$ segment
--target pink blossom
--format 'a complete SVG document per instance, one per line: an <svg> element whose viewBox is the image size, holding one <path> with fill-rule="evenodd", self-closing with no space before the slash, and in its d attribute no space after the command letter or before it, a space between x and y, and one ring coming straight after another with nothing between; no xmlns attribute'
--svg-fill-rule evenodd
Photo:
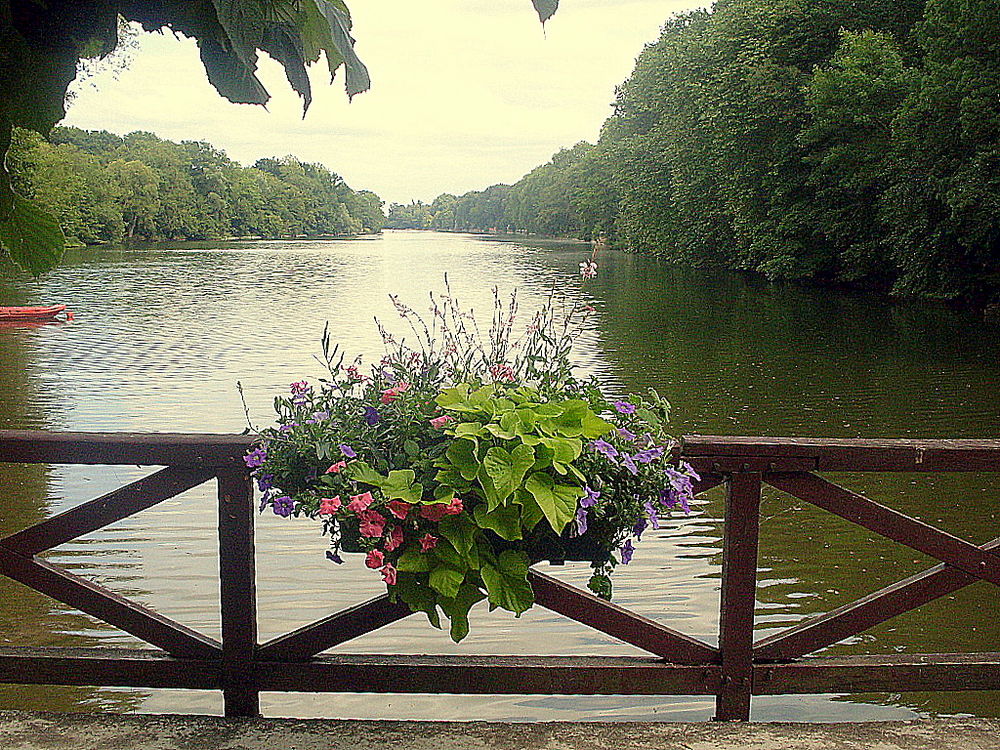
<svg viewBox="0 0 1000 750"><path fill-rule="evenodd" d="M358 495L351 496L351 501L347 506L348 509L356 513L360 513L368 508L373 503L374 499L370 492L366 492Z"/></svg>
<svg viewBox="0 0 1000 750"><path fill-rule="evenodd" d="M391 563L387 564L381 569L383 581L389 585L395 585L397 580L397 570Z"/></svg>
<svg viewBox="0 0 1000 750"><path fill-rule="evenodd" d="M387 508L392 515L401 520L405 520L411 507L411 504L401 500L392 500L387 503Z"/></svg>
<svg viewBox="0 0 1000 750"><path fill-rule="evenodd" d="M389 533L385 546L386 551L393 551L402 545L404 540L403 529L399 526L394 526Z"/></svg>
<svg viewBox="0 0 1000 750"><path fill-rule="evenodd" d="M342 460L332 465L323 473L329 474L334 473L338 473L344 469L347 465L346 461Z"/></svg>
<svg viewBox="0 0 1000 750"><path fill-rule="evenodd" d="M382 567L384 563L384 554L379 550L372 550L367 553L365 563L368 568L375 569Z"/></svg>
<svg viewBox="0 0 1000 750"><path fill-rule="evenodd" d="M398 392L396 388L390 388L383 391L381 397L381 403L388 404L395 400L398 396Z"/></svg>
<svg viewBox="0 0 1000 750"><path fill-rule="evenodd" d="M438 522L446 515L448 515L448 504L441 502L421 506L420 512L421 517L434 522Z"/></svg>
<svg viewBox="0 0 1000 750"><path fill-rule="evenodd" d="M410 383L405 381L404 381L397 384L396 387L397 394L400 394L406 391L410 388Z"/></svg>
<svg viewBox="0 0 1000 750"><path fill-rule="evenodd" d="M320 504L319 513L323 515L332 515L341 508L342 502L340 496L338 495L331 498L320 498Z"/></svg>
<svg viewBox="0 0 1000 750"><path fill-rule="evenodd" d="M461 513L463 510L463 501L458 497L454 497L444 510L446 515L455 515Z"/></svg>
<svg viewBox="0 0 1000 750"><path fill-rule="evenodd" d="M366 510L359 515L360 521L360 532L363 537L370 538L380 538L384 532L386 522L383 516L376 511L372 510Z"/></svg>
<svg viewBox="0 0 1000 750"><path fill-rule="evenodd" d="M424 553L437 546L438 538L428 533L419 540L421 545L421 549Z"/></svg>
<svg viewBox="0 0 1000 750"><path fill-rule="evenodd" d="M441 429L450 422L454 421L454 417L450 415L442 415L429 421L432 427L436 429Z"/></svg>

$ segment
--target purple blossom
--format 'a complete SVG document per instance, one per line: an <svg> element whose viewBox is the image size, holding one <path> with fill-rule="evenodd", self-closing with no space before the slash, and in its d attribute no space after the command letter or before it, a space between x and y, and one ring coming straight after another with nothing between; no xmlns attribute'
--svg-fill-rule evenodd
<svg viewBox="0 0 1000 750"><path fill-rule="evenodd" d="M660 527L657 510L651 501L647 500L644 504L644 508L651 525L653 529L659 529Z"/></svg>
<svg viewBox="0 0 1000 750"><path fill-rule="evenodd" d="M619 436L629 441L634 442L637 436L626 428L622 427L617 430Z"/></svg>
<svg viewBox="0 0 1000 750"><path fill-rule="evenodd" d="M600 497L600 492L592 489L588 486L585 486L585 495L580 501L580 508L586 508L593 507L597 502Z"/></svg>
<svg viewBox="0 0 1000 750"><path fill-rule="evenodd" d="M286 424L282 424L278 428L280 432L289 432L295 428L299 426L298 422L293 421Z"/></svg>
<svg viewBox="0 0 1000 750"><path fill-rule="evenodd" d="M273 488L273 483L274 475L267 473L263 473L256 476L256 480L259 491L264 492Z"/></svg>
<svg viewBox="0 0 1000 750"><path fill-rule="evenodd" d="M584 507L579 507L575 516L575 530L577 535L581 535L587 532L588 526L587 509Z"/></svg>
<svg viewBox="0 0 1000 750"><path fill-rule="evenodd" d="M244 456L245 465L249 468L256 468L262 466L266 460L267 456L267 451L266 446L259 446Z"/></svg>
<svg viewBox="0 0 1000 750"><path fill-rule="evenodd" d="M274 514L286 518L292 515L294 508L294 502L291 497L284 496L273 499L272 506Z"/></svg>
<svg viewBox="0 0 1000 750"><path fill-rule="evenodd" d="M357 454L349 445L344 444L340 444L338 447L342 455L347 458L356 458Z"/></svg>
<svg viewBox="0 0 1000 750"><path fill-rule="evenodd" d="M662 505L669 509L674 507L678 501L676 492L671 488L666 489L661 489L659 492L659 500Z"/></svg>
<svg viewBox="0 0 1000 750"><path fill-rule="evenodd" d="M310 418L306 420L306 424L317 424L329 418L330 414L328 411L320 411L314 413Z"/></svg>
<svg viewBox="0 0 1000 750"><path fill-rule="evenodd" d="M636 406L628 401L619 400L612 403L616 411L621 414L634 414L636 410Z"/></svg>
<svg viewBox="0 0 1000 750"><path fill-rule="evenodd" d="M641 536L648 526L648 522L646 518L641 515L636 521L633 527L632 532L637 539L641 539Z"/></svg>
<svg viewBox="0 0 1000 750"><path fill-rule="evenodd" d="M639 471L633 456L626 454L622 454L621 464L631 472L634 476L638 475Z"/></svg>
<svg viewBox="0 0 1000 750"><path fill-rule="evenodd" d="M368 426L376 426L381 420L381 416L375 408L371 406L365 406L364 420Z"/></svg>
<svg viewBox="0 0 1000 750"><path fill-rule="evenodd" d="M626 565L631 562L634 552L634 547L631 540L627 540L624 545L620 548L621 558L621 562Z"/></svg>
<svg viewBox="0 0 1000 750"><path fill-rule="evenodd" d="M694 480L696 481L700 481L701 477L689 463L681 461L680 466L681 470Z"/></svg>
<svg viewBox="0 0 1000 750"><path fill-rule="evenodd" d="M619 454L618 450L613 445L602 439L597 439L591 443L591 448L609 459L615 459Z"/></svg>
<svg viewBox="0 0 1000 750"><path fill-rule="evenodd" d="M637 461L644 464L648 464L663 456L665 449L662 447L653 447L637 452L634 457Z"/></svg>
<svg viewBox="0 0 1000 750"><path fill-rule="evenodd" d="M327 550L326 555L327 559L337 564L343 564L343 560L339 554L339 553L332 550Z"/></svg>

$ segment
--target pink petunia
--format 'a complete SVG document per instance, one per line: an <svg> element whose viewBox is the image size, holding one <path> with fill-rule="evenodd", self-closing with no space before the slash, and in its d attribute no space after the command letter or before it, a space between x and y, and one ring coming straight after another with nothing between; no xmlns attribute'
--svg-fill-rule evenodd
<svg viewBox="0 0 1000 750"><path fill-rule="evenodd" d="M429 421L432 427L436 429L441 429L445 427L449 422L454 421L454 417L450 415L442 415Z"/></svg>
<svg viewBox="0 0 1000 750"><path fill-rule="evenodd" d="M387 564L381 569L383 581L389 585L395 585L397 580L397 570L391 563Z"/></svg>
<svg viewBox="0 0 1000 750"><path fill-rule="evenodd" d="M438 539L429 533L426 534L419 540L421 545L421 550L424 552L428 551L433 548L437 546Z"/></svg>
<svg viewBox="0 0 1000 750"><path fill-rule="evenodd" d="M392 515L401 520L405 520L412 506L411 504L401 500L392 500L387 503L387 508Z"/></svg>
<svg viewBox="0 0 1000 750"><path fill-rule="evenodd" d="M420 516L428 520L435 522L439 522L446 515L448 515L448 509L449 505L443 502L421 506Z"/></svg>
<svg viewBox="0 0 1000 750"><path fill-rule="evenodd" d="M351 496L351 501L347 506L348 509L356 513L360 513L368 508L375 500L369 491L358 495Z"/></svg>
<svg viewBox="0 0 1000 750"><path fill-rule="evenodd" d="M338 495L331 498L321 498L320 501L319 513L322 515L333 515L341 508L342 504L341 497Z"/></svg>
<svg viewBox="0 0 1000 750"><path fill-rule="evenodd" d="M445 515L457 515L463 511L463 501L458 497L454 497L445 509Z"/></svg>
<svg viewBox="0 0 1000 750"><path fill-rule="evenodd" d="M343 460L338 462L331 465L324 473L329 474L334 473L338 473L344 469L347 465L346 461Z"/></svg>
<svg viewBox="0 0 1000 750"><path fill-rule="evenodd" d="M398 398L398 392L396 388L390 388L383 391L381 395L381 403L386 405Z"/></svg>
<svg viewBox="0 0 1000 750"><path fill-rule="evenodd" d="M405 381L396 384L396 389L397 393L402 393L406 391L410 388L410 383Z"/></svg>
<svg viewBox="0 0 1000 750"><path fill-rule="evenodd" d="M384 532L386 522L383 516L376 511L372 510L366 510L359 514L360 522L360 532L363 537L370 538L380 538Z"/></svg>
<svg viewBox="0 0 1000 750"><path fill-rule="evenodd" d="M398 548L403 544L404 538L403 529L399 526L394 526L388 535L385 545L385 550L391 552Z"/></svg>
<svg viewBox="0 0 1000 750"><path fill-rule="evenodd" d="M377 569L383 566L384 562L384 554L379 550L372 550L367 553L365 563L368 568L373 569Z"/></svg>

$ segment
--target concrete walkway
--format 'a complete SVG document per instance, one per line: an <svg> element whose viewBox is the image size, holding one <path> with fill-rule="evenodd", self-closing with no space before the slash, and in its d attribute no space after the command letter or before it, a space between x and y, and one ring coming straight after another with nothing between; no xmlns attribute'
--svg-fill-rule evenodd
<svg viewBox="0 0 1000 750"><path fill-rule="evenodd" d="M1000 720L935 720L892 723L824 724L789 724L565 723L521 724L263 719L259 720L232 720L210 717L0 712L0 749L11 750L383 750L669 750L1000 750Z"/></svg>

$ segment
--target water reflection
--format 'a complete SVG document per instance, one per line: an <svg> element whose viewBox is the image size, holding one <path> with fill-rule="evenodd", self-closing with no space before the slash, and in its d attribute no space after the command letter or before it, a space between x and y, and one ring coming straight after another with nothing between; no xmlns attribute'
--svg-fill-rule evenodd
<svg viewBox="0 0 1000 750"><path fill-rule="evenodd" d="M382 238L317 242L251 242L77 252L42 282L0 275L0 301L9 304L63 301L78 315L70 326L0 330L0 426L56 429L238 432L245 424L235 382L242 380L254 419L268 422L271 398L290 381L322 373L314 358L324 323L347 350L377 357L381 350L371 318L394 318L387 294L395 291L420 311L427 306L426 290L441 288L445 272L462 301L485 313L492 306L490 288L519 289L525 319L553 287L575 299L593 301L598 311L578 353L580 366L617 392L656 388L674 403L676 432L852 436L991 436L1000 413L1000 353L993 330L962 314L936 308L892 307L870 297L766 285L736 275L675 271L652 259L607 253L597 280L584 288L575 273L586 247L427 233L388 233ZM205 485L56 553L53 558L211 635L219 633L213 487ZM850 600L928 565L926 559L774 492L765 499L758 620L761 635ZM643 540L634 562L617 577L617 601L708 641L716 638L722 493L708 495L691 516L676 518ZM268 695L265 709L274 714L356 717L534 719L708 719L713 709L706 699L411 696L308 696ZM336 570L323 558L324 540L303 524L264 516L258 525L261 638L269 638L381 591L357 560ZM470 638L458 647L415 616L346 646L346 650L415 653L638 653L633 649L538 609L519 621L478 610ZM911 650L996 650L997 626L986 613L996 610L996 593L978 585L836 648L840 652ZM979 543L999 534L988 477L842 477L846 484ZM936 696L804 697L755 699L755 718L826 720L905 718L919 712L995 714L995 696ZM11 507L34 509L10 522L10 529L133 480L142 473L126 467L5 467L1 485L20 487ZM101 633L102 642L129 642L78 615L39 609L7 596L0 600L0 623L25 617L35 637L68 646ZM131 697L143 711L219 711L218 695L154 690ZM588 569L572 564L553 572L582 585ZM65 706L83 705L88 698L64 690ZM46 700L33 687L31 701Z"/></svg>

